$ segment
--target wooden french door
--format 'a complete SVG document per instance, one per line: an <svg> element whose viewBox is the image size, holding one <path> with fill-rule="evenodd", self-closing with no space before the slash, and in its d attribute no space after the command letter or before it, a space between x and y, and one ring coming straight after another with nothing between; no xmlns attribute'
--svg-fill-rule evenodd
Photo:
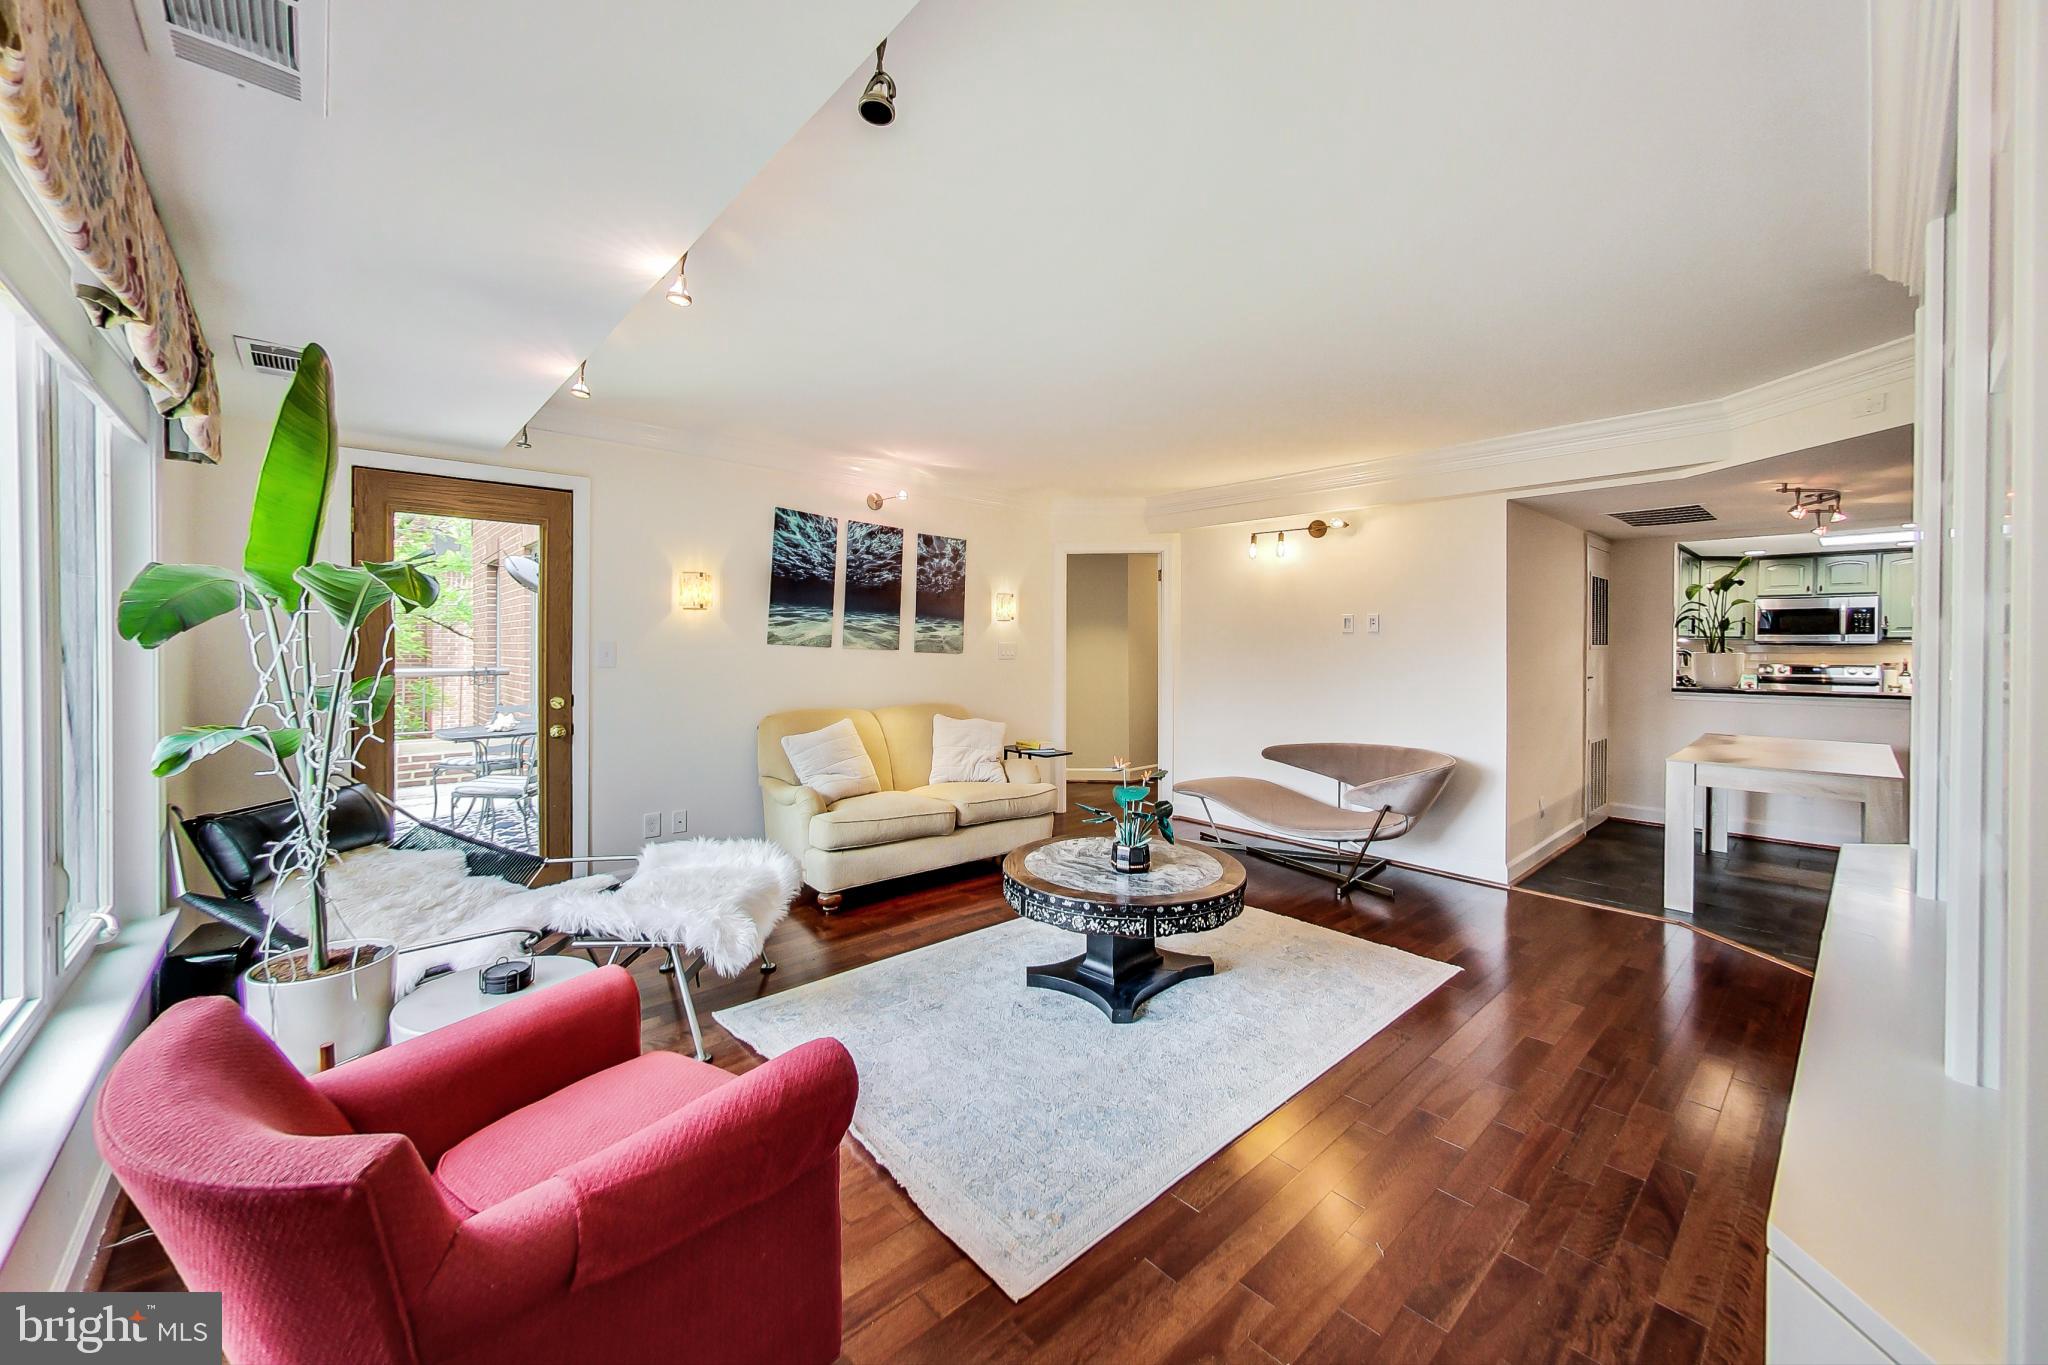
<svg viewBox="0 0 2048 1365"><path fill-rule="evenodd" d="M358 466L352 484L352 550L358 563L419 556L443 586L436 608L402 620L393 640L394 701L362 755L363 779L407 810L511 846L565 858L573 851L572 496L568 491ZM365 624L363 653L381 646L392 626L387 608ZM542 881L560 880L566 868L546 868Z"/></svg>

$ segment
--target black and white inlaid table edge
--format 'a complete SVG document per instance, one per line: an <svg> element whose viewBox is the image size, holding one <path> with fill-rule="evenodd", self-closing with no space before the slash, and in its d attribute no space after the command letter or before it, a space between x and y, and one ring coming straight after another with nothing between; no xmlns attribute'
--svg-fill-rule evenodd
<svg viewBox="0 0 2048 1365"><path fill-rule="evenodd" d="M1026 968L1026 985L1059 991L1092 1002L1115 1023L1132 1022L1145 1001L1179 981L1214 974L1213 959L1158 949L1156 938L1217 928L1237 917L1244 907L1244 867L1227 853L1205 848L1201 852L1219 865L1219 876L1209 884L1178 893L1133 896L1118 889L1079 888L1052 882L1029 871L1025 864L1034 850L1075 839L1072 835L1035 841L1011 851L1002 864L1005 901L1022 917L1087 936L1088 951L1067 961Z"/></svg>

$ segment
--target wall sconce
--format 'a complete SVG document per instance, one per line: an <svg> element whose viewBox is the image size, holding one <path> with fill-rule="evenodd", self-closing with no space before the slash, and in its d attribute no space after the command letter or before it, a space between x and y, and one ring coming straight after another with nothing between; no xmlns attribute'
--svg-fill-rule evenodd
<svg viewBox="0 0 2048 1365"><path fill-rule="evenodd" d="M708 572L684 570L677 573L675 591L676 604L679 609L687 611L703 611L711 608L713 597L712 576Z"/></svg>
<svg viewBox="0 0 2048 1365"><path fill-rule="evenodd" d="M993 620L998 623L1010 623L1016 621L1016 595L1011 592L996 592L993 601Z"/></svg>
<svg viewBox="0 0 2048 1365"><path fill-rule="evenodd" d="M876 492L871 492L866 496L865 503L870 511L880 511L887 501L907 501L907 490L900 490L892 495L886 495Z"/></svg>
<svg viewBox="0 0 2048 1365"><path fill-rule="evenodd" d="M1256 532L1251 535L1248 550L1248 558L1258 559L1260 549L1259 540L1261 536L1273 536L1273 550L1276 558L1285 558L1288 554L1286 535L1290 532L1305 532L1310 538L1320 539L1332 530L1345 528L1351 523L1341 518L1332 518L1328 520L1317 519L1301 527L1286 528L1282 530Z"/></svg>

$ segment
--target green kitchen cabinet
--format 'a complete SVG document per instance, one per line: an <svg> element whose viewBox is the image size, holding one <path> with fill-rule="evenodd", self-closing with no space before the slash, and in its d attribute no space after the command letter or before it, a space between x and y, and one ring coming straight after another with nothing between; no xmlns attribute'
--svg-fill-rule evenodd
<svg viewBox="0 0 2048 1365"><path fill-rule="evenodd" d="M1808 556L1772 558L1761 560L1756 567L1755 582L1756 596L1795 596L1815 593L1815 560Z"/></svg>
<svg viewBox="0 0 2048 1365"><path fill-rule="evenodd" d="M1873 553L1840 553L1821 556L1816 558L1816 592L1823 594L1875 593L1880 591L1880 575L1879 554Z"/></svg>
<svg viewBox="0 0 2048 1365"><path fill-rule="evenodd" d="M1913 635L1915 599L1917 590L1917 575L1914 550L1885 552L1880 558L1882 605L1886 638L1911 639Z"/></svg>

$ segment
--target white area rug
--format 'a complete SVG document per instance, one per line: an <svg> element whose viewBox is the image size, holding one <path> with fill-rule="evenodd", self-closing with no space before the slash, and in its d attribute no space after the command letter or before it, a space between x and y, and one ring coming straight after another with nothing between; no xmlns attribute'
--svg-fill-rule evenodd
<svg viewBox="0 0 2048 1365"><path fill-rule="evenodd" d="M718 1013L721 1025L769 1057L817 1037L836 1036L850 1049L861 1078L853 1131L936 1224L1014 1300L1029 1294L1185 1175L1454 975L1453 966L1251 908L1222 929L1165 940L1174 951L1211 955L1216 975L1183 982L1152 998L1136 1022L1113 1026L1092 1003L1022 983L1024 969L1081 952L1081 936L1020 919L901 955Z"/></svg>

